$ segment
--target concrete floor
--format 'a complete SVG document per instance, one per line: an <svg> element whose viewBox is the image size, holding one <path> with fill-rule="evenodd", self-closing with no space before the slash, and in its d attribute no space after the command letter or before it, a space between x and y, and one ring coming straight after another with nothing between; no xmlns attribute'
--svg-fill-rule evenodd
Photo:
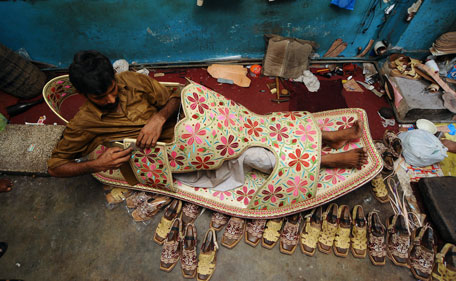
<svg viewBox="0 0 456 281"><path fill-rule="evenodd" d="M134 222L123 203L113 208L107 208L101 185L90 176L85 176L68 179L60 179L45 177L13 176L0 175L12 179L15 186L12 192L0 194L0 241L8 241L9 249L0 260L0 279L47 280L183 280L179 263L170 274L159 270L159 259L162 248L153 242L153 235L162 213L160 213L147 224ZM408 269L395 266L389 261L382 267L373 266L368 258L356 259L351 256L342 258L317 252L314 257L306 257L299 249L291 256L281 254L277 246L271 250L264 249L259 245L256 249L242 242L230 250L222 246L217 257L217 267L212 280L386 280L415 280ZM379 204L370 194L370 188L365 186L336 201L340 204L362 204L366 212L375 208L381 211L384 220L392 212L389 206ZM206 211L196 222L198 233L199 247L209 224L210 211ZM217 234L220 241L222 232Z"/></svg>

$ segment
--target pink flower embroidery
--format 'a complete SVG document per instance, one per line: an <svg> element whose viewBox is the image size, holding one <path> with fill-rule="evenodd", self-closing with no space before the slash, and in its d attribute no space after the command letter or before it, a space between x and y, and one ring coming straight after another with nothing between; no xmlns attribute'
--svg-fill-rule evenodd
<svg viewBox="0 0 456 281"><path fill-rule="evenodd" d="M236 192L237 196L238 194L237 201L243 201L244 205L248 205L249 201L252 199L253 195L255 192L255 190L253 189L248 190L247 186L243 186L242 190L237 190Z"/></svg>
<svg viewBox="0 0 456 281"><path fill-rule="evenodd" d="M303 165L305 167L309 167L310 165L308 161L305 161L305 159L309 158L309 154L307 153L305 153L301 155L301 151L300 149L296 149L295 154L291 153L290 152L288 156L293 160L289 162L289 166L291 167L296 165L296 171L301 171L301 165Z"/></svg>
<svg viewBox="0 0 456 281"><path fill-rule="evenodd" d="M202 142L201 138L197 137L200 136L202 136L206 134L206 130L202 129L201 131L200 128L200 123L196 123L195 128L193 131L193 127L189 125L186 125L185 128L190 134L182 134L182 138L185 139L189 139L187 142L188 145L192 145L195 141L197 144L201 144Z"/></svg>
<svg viewBox="0 0 456 281"><path fill-rule="evenodd" d="M317 132L314 130L312 130L312 126L311 125L307 125L305 128L302 124L299 124L299 130L296 131L297 136L298 135L302 135L301 140L303 142L305 142L308 138L312 143L314 140L314 139L312 135L315 135Z"/></svg>
<svg viewBox="0 0 456 281"><path fill-rule="evenodd" d="M221 199L219 200L224 200L225 196L231 196L231 193L227 191L223 192L221 191L217 191L213 193L214 198L215 197L219 197Z"/></svg>
<svg viewBox="0 0 456 281"><path fill-rule="evenodd" d="M304 187L309 183L305 180L303 180L298 176L294 178L294 181L290 180L287 181L287 183L290 187L285 191L288 192L288 193L292 191L293 191L293 196L298 196L299 192L301 192L301 194L306 194L307 190L308 189Z"/></svg>
<svg viewBox="0 0 456 281"><path fill-rule="evenodd" d="M336 124L340 127L337 129L346 129L352 127L355 120L354 121L354 117L350 117L348 118L345 116L343 116L341 121L337 121Z"/></svg>
<svg viewBox="0 0 456 281"><path fill-rule="evenodd" d="M327 181L331 181L332 184L336 184L338 181L342 181L346 179L345 178L343 175L343 174L345 171L345 169L326 169L326 172L328 175L324 177L324 180Z"/></svg>
<svg viewBox="0 0 456 281"><path fill-rule="evenodd" d="M244 126L248 129L247 133L250 135L254 134L257 137L259 137L259 133L260 133L264 130L261 128L256 126L260 125L259 124L258 121L251 122L253 121L251 119L247 119L247 123L244 124Z"/></svg>
<svg viewBox="0 0 456 281"><path fill-rule="evenodd" d="M263 190L262 193L262 194L266 196L262 199L265 201L267 201L270 199L272 203L274 203L281 198L285 197L284 196L284 195L280 193L282 191L282 187L279 186L274 189L274 186L271 184L269 184L267 189Z"/></svg>
<svg viewBox="0 0 456 281"><path fill-rule="evenodd" d="M210 168L209 165L214 165L214 163L213 161L209 161L211 157L210 156L206 156L203 160L200 156L196 156L196 161L192 161L191 164L195 166L198 169L208 169Z"/></svg>
<svg viewBox="0 0 456 281"><path fill-rule="evenodd" d="M184 156L177 156L177 155L176 151L172 151L170 155L168 152L168 160L171 167L176 167L177 165L181 166L185 164L181 161L185 159Z"/></svg>
<svg viewBox="0 0 456 281"><path fill-rule="evenodd" d="M235 123L233 119L235 118L235 115L231 113L231 115L228 108L224 108L224 109L219 108L220 115L218 117L219 120L224 122L225 127L228 127L230 122L232 124L230 125L235 125Z"/></svg>
<svg viewBox="0 0 456 281"><path fill-rule="evenodd" d="M276 137L277 135L277 140L280 141L282 141L282 136L283 138L287 138L289 137L285 132L288 130L287 127L285 127L281 128L281 125L277 123L275 126L271 126L268 128L272 131L270 134L271 137Z"/></svg>
<svg viewBox="0 0 456 281"><path fill-rule="evenodd" d="M230 135L227 140L225 136L222 136L221 138L221 142L224 144L218 145L216 147L217 150L222 150L221 153L222 157L223 156L228 152L229 155L235 154L233 148L236 148L240 145L236 142L233 142L234 138L234 136L232 135Z"/></svg>
<svg viewBox="0 0 456 281"><path fill-rule="evenodd" d="M334 124L331 120L330 118L326 118L318 120L319 125L322 130L329 130L333 129Z"/></svg>
<svg viewBox="0 0 456 281"><path fill-rule="evenodd" d="M198 108L199 113L202 114L204 113L204 109L209 109L208 105L203 102L205 102L205 98L203 97L199 97L197 93L193 93L193 97L189 96L188 99L191 103L190 108L193 110L195 110L195 108Z"/></svg>
<svg viewBox="0 0 456 281"><path fill-rule="evenodd" d="M298 118L302 117L303 115L302 113L298 112L287 112L284 114L284 118L285 117L289 118L294 121L295 120Z"/></svg>
<svg viewBox="0 0 456 281"><path fill-rule="evenodd" d="M142 169L142 170L148 178L153 178L151 179L159 178L162 173L162 171L159 166L155 164L151 164L148 169Z"/></svg>

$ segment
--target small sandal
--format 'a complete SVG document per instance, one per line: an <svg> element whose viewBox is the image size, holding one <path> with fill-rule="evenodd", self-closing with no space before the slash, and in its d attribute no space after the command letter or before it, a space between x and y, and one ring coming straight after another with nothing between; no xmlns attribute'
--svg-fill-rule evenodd
<svg viewBox="0 0 456 281"><path fill-rule="evenodd" d="M296 249L298 242L299 238L300 226L302 219L300 214L296 214L288 217L281 233L280 240L280 252L284 254L292 255Z"/></svg>
<svg viewBox="0 0 456 281"><path fill-rule="evenodd" d="M339 207L338 216L339 220L339 224L335 235L333 247L334 253L336 256L343 257L347 257L349 252L350 244L350 235L351 225L352 221L348 205L343 205Z"/></svg>
<svg viewBox="0 0 456 281"><path fill-rule="evenodd" d="M364 213L364 211L361 205L356 205L353 209L352 217L353 221L352 235L351 240L351 249L352 255L356 258L365 258L367 253L367 222Z"/></svg>
<svg viewBox="0 0 456 281"><path fill-rule="evenodd" d="M384 182L384 180L381 174L378 174L371 182L372 188L372 192L375 198L381 203L385 203L389 202L389 200L388 191Z"/></svg>
<svg viewBox="0 0 456 281"><path fill-rule="evenodd" d="M173 200L165 210L163 217L162 217L160 222L157 227L153 238L156 243L160 245L164 243L163 242L168 234L171 228L172 222L178 217L179 217L182 207L182 201L181 201L177 199L173 199Z"/></svg>
<svg viewBox="0 0 456 281"><path fill-rule="evenodd" d="M160 196L156 198L151 198L144 202L139 206L132 212L132 216L134 220L139 222L144 221L150 220L151 218L157 214L161 207L162 207L169 203L172 200L168 197L164 196Z"/></svg>
<svg viewBox="0 0 456 281"><path fill-rule="evenodd" d="M155 196L153 193L139 192L136 193L130 196L126 199L126 206L129 208L136 208L144 202Z"/></svg>
<svg viewBox="0 0 456 281"><path fill-rule="evenodd" d="M387 255L389 258L395 265L409 268L408 261L409 257L410 241L410 237L407 230L405 220L403 215L400 214L391 216L387 221L387 235L386 239L387 243Z"/></svg>
<svg viewBox="0 0 456 281"><path fill-rule="evenodd" d="M384 131L383 141L384 143L389 149L395 159L399 158L402 153L402 143L400 138L393 132L389 130Z"/></svg>
<svg viewBox="0 0 456 281"><path fill-rule="evenodd" d="M126 200L133 192L133 191L128 189L116 187L112 188L110 186L106 186L104 187L105 191L105 196L108 203L109 204L117 204L122 202Z"/></svg>
<svg viewBox="0 0 456 281"><path fill-rule="evenodd" d="M385 240L386 229L379 218L378 211L371 211L368 216L368 254L371 261L375 266L382 266L386 264L386 238Z"/></svg>
<svg viewBox="0 0 456 281"><path fill-rule="evenodd" d="M284 220L284 218L279 218L270 220L266 223L266 227L263 234L262 241L261 243L264 248L271 249L275 246L278 241L280 237L280 231L281 231Z"/></svg>
<svg viewBox="0 0 456 281"><path fill-rule="evenodd" d="M389 173L393 171L394 169L394 158L393 154L384 143L379 141L375 141L374 144L376 149L381 156L383 161L383 173Z"/></svg>
<svg viewBox="0 0 456 281"><path fill-rule="evenodd" d="M263 235L266 225L267 220L265 219L256 219L247 223L246 229L244 237L247 244L253 247L256 247L259 243Z"/></svg>
<svg viewBox="0 0 456 281"><path fill-rule="evenodd" d="M197 231L195 226L192 222L186 226L183 240L182 245L181 266L181 270L184 278L190 279L194 279L196 276L197 266L198 264L196 247L197 249Z"/></svg>
<svg viewBox="0 0 456 281"><path fill-rule="evenodd" d="M322 225L322 207L320 206L313 209L310 214L306 218L306 222L303 230L301 234L301 241L300 246L303 253L309 256L313 256L316 251L318 240L321 231Z"/></svg>
<svg viewBox="0 0 456 281"><path fill-rule="evenodd" d="M179 260L181 247L180 247L182 227L181 219L176 218L173 222L169 232L166 237L163 243L163 246L160 258L160 269L164 271L169 272L174 268Z"/></svg>
<svg viewBox="0 0 456 281"><path fill-rule="evenodd" d="M201 208L200 207L196 205L191 203L186 202L183 204L182 211L182 218L183 226L185 227L187 224L194 223L194 222L200 213Z"/></svg>
<svg viewBox="0 0 456 281"><path fill-rule="evenodd" d="M326 254L330 254L332 250L335 236L338 229L338 205L335 203L331 203L323 214L322 230L318 239L318 244L317 244L319 251Z"/></svg>
<svg viewBox="0 0 456 281"><path fill-rule="evenodd" d="M213 212L210 223L210 228L212 228L216 231L220 231L228 222L230 218L230 217L224 214L216 212Z"/></svg>
<svg viewBox="0 0 456 281"><path fill-rule="evenodd" d="M226 227L222 237L222 241L221 244L226 247L230 249L234 248L240 241L242 238L244 233L245 227L245 220L240 218L235 217L231 217Z"/></svg>

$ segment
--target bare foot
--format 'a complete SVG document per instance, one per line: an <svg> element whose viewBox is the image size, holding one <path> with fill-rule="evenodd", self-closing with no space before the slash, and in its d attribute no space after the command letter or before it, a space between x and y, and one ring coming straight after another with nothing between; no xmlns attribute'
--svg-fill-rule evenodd
<svg viewBox="0 0 456 281"><path fill-rule="evenodd" d="M0 179L0 193L3 192L8 192L12 190L13 183L8 179Z"/></svg>
<svg viewBox="0 0 456 281"><path fill-rule="evenodd" d="M322 131L322 138L323 142L329 146L334 149L338 149L343 147L347 143L356 139L358 139L362 136L363 124L357 120L353 123L353 126L349 128L336 131Z"/></svg>
<svg viewBox="0 0 456 281"><path fill-rule="evenodd" d="M360 168L363 164L367 164L367 154L363 148L354 149L346 152L339 153L335 153L327 154L322 156L321 165L322 167L331 168Z"/></svg>
<svg viewBox="0 0 456 281"><path fill-rule="evenodd" d="M448 152L455 153L456 153L456 142L446 139L441 139L442 144L446 147L448 148Z"/></svg>

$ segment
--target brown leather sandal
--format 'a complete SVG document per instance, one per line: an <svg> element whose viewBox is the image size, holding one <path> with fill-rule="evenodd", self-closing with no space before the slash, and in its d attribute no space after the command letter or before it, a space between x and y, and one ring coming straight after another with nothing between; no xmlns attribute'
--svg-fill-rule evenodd
<svg viewBox="0 0 456 281"><path fill-rule="evenodd" d="M224 214L216 212L213 212L211 219L210 226L212 228L216 231L220 231L228 222L230 217Z"/></svg>
<svg viewBox="0 0 456 281"><path fill-rule="evenodd" d="M181 267L181 270L184 278L193 279L196 277L198 261L197 260L197 254L196 250L197 244L197 231L195 226L193 223L189 223L185 229L184 237L182 243Z"/></svg>
<svg viewBox="0 0 456 281"><path fill-rule="evenodd" d="M201 208L197 205L190 203L186 202L183 204L182 211L182 220L184 227L188 224L193 223L201 212Z"/></svg>
<svg viewBox="0 0 456 281"><path fill-rule="evenodd" d="M246 228L245 234L244 236L245 242L249 245L253 247L256 247L259 243L260 242L264 232L266 225L267 220L265 219L256 219L248 222Z"/></svg>
<svg viewBox="0 0 456 281"><path fill-rule="evenodd" d="M373 211L369 213L368 218L368 254L369 258L373 264L377 266L381 266L386 264L386 238L385 240L386 229L379 218L378 211Z"/></svg>
<svg viewBox="0 0 456 281"><path fill-rule="evenodd" d="M245 220L240 218L235 217L231 217L226 227L222 237L222 241L221 244L226 247L230 249L234 248L240 241L242 238L244 233L245 227Z"/></svg>
<svg viewBox="0 0 456 281"><path fill-rule="evenodd" d="M410 238L403 215L400 214L391 216L387 221L387 255L390 259L395 265L409 268L408 262L410 245Z"/></svg>
<svg viewBox="0 0 456 281"><path fill-rule="evenodd" d="M160 259L160 269L164 271L169 272L174 268L179 260L180 254L181 229L181 220L177 217L173 222L172 226L169 232L164 241Z"/></svg>
<svg viewBox="0 0 456 281"><path fill-rule="evenodd" d="M409 255L409 265L414 276L416 278L419 280L429 280L432 274L432 269L433 269L436 250L434 239L433 230L429 225L424 226L426 227L421 227L415 230L412 234L412 239L413 243Z"/></svg>
<svg viewBox="0 0 456 281"><path fill-rule="evenodd" d="M159 212L160 208L161 208L171 202L171 198L164 196L160 196L155 198L151 198L144 202L140 205L132 212L132 216L135 221L145 221L149 220Z"/></svg>
<svg viewBox="0 0 456 281"><path fill-rule="evenodd" d="M302 216L298 213L287 218L280 237L280 252L284 254L292 255L296 249L298 243L301 227Z"/></svg>

